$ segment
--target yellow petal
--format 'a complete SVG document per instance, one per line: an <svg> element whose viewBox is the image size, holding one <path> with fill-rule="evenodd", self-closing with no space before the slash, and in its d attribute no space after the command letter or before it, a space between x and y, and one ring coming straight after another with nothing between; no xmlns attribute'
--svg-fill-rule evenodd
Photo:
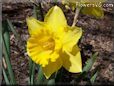
<svg viewBox="0 0 114 86"><path fill-rule="evenodd" d="M54 32L59 32L63 31L64 28L67 24L66 18L65 17L61 9L62 8L57 7L59 6L55 6L50 9L45 17L44 22L46 22L51 30L56 31Z"/></svg>
<svg viewBox="0 0 114 86"><path fill-rule="evenodd" d="M64 36L62 40L63 42L63 49L61 50L71 52L72 49L75 44L77 44L82 35L82 29L78 27L74 27L72 28L70 27L68 28L69 30Z"/></svg>
<svg viewBox="0 0 114 86"><path fill-rule="evenodd" d="M43 22L41 22L32 17L30 17L26 19L29 33L31 35L37 35L39 33L40 29L41 29L45 28Z"/></svg>
<svg viewBox="0 0 114 86"><path fill-rule="evenodd" d="M83 72L82 71L82 64L80 52L78 46L75 46L72 51L71 53L67 52L66 51L67 54L64 53L64 55L62 55L63 65L64 68L70 72L75 73Z"/></svg>
<svg viewBox="0 0 114 86"><path fill-rule="evenodd" d="M55 62L51 62L47 65L44 67L42 67L43 71L44 74L47 79L55 72L56 72L60 69L62 65L62 61L61 58L58 58Z"/></svg>

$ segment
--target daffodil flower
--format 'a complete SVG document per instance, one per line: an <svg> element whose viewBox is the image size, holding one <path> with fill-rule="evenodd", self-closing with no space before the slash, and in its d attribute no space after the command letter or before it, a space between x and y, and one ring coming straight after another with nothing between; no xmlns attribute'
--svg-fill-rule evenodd
<svg viewBox="0 0 114 86"><path fill-rule="evenodd" d="M40 65L42 68L44 74L47 79L55 72L56 72L62 67L63 67L70 72L74 73L78 73L82 71L82 63L81 59L80 50L77 44L82 34L82 29L78 27L70 27L67 23L67 21L62 11L58 6L53 6L46 15L44 21L44 22L39 21L32 17L27 18L27 22L28 28L30 35L30 37L27 42L27 52L30 57L35 63Z"/></svg>

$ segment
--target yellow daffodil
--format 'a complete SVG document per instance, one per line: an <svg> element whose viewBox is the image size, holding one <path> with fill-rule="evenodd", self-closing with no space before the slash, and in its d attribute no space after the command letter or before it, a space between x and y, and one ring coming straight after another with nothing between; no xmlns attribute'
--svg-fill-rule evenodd
<svg viewBox="0 0 114 86"><path fill-rule="evenodd" d="M82 34L82 32L81 28L77 27L71 27L67 25L67 22L65 17L62 11L58 6L53 6L46 15L44 21L44 22L39 21L32 17L27 18L27 22L28 28L30 35L30 37L27 42L27 52L31 59L37 64L41 65L43 72L47 79L55 72L59 70L62 66L67 70L70 72L75 73L81 72L82 70L82 63L81 59L80 50L78 46L77 45L78 41L80 38Z"/></svg>

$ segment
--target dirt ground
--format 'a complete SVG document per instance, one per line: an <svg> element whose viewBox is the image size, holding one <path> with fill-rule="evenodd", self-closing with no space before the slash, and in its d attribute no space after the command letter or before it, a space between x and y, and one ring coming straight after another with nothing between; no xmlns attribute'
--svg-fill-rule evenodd
<svg viewBox="0 0 114 86"><path fill-rule="evenodd" d="M102 19L97 19L93 17L87 16L80 14L78 23L76 25L82 27L83 31L83 35L80 41L79 45L81 49L82 55L82 59L88 59L94 52L98 52L99 54L97 60L94 65L93 68L93 70L96 66L100 66L101 69L96 81L97 84L102 84L107 83L109 84L114 83L114 57L113 34L112 32L114 32L112 29L113 29L114 19L113 13L109 12L105 12L105 17ZM14 34L10 33L11 35L10 39L11 41L11 61L17 82L21 85L23 85L27 84L28 77L29 73L28 68L28 58L25 47L24 47L26 44L26 40L27 40L29 36L25 20L27 16L31 16L33 13L32 8L33 10L33 8L32 4L25 4L20 3L16 4L3 4L3 20L5 20L7 18L11 20L14 26L14 27L20 36L21 38L21 40L16 40L14 36ZM67 9L63 6L59 4L59 5L63 10L68 21L68 24L71 25L73 20L74 13L70 8L69 10ZM67 72L63 75L65 76L63 82L69 82L73 80L73 74L67 73ZM45 15L49 8L55 4L48 4L42 6L44 15ZM40 17L37 18L41 19Z"/></svg>

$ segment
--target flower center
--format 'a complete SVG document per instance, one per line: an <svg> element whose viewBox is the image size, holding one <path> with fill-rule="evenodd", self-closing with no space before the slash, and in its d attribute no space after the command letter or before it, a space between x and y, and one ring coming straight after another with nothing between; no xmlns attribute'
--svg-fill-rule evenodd
<svg viewBox="0 0 114 86"><path fill-rule="evenodd" d="M39 41L40 47L41 45L43 49L46 50L53 50L55 47L55 42L53 38L48 36L43 36Z"/></svg>

